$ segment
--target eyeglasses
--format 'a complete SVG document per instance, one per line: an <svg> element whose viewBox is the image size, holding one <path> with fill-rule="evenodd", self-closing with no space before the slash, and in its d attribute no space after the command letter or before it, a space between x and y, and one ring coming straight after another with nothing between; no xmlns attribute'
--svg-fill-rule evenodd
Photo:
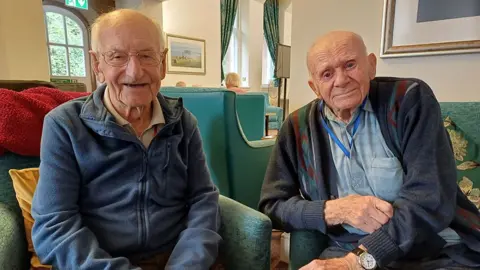
<svg viewBox="0 0 480 270"><path fill-rule="evenodd" d="M164 52L160 54L154 51L146 51L131 53L122 52L118 51L109 51L101 54L104 58L105 62L109 65L115 67L121 67L127 65L130 60L130 57L135 56L137 57L139 61L142 66L156 66L160 64L163 59Z"/></svg>

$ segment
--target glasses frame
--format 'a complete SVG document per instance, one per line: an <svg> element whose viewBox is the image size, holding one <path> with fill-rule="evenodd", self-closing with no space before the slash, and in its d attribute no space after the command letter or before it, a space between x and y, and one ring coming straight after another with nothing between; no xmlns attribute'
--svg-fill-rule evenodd
<svg viewBox="0 0 480 270"><path fill-rule="evenodd" d="M128 59L127 60L124 64L120 65L113 65L106 60L106 58L105 54L113 52L117 52L119 51L112 50L111 51L107 51L102 53L98 53L103 57L104 62L108 65L114 67L123 67L127 65L130 61L132 56L137 56L137 57L142 53L140 52L133 52L125 53L128 55ZM142 66L155 67L159 65L164 61L166 57L166 52L167 54L168 50L166 47L163 52L157 53L159 52L154 51L158 56L158 62L152 65L146 65L140 62L139 60L139 62Z"/></svg>

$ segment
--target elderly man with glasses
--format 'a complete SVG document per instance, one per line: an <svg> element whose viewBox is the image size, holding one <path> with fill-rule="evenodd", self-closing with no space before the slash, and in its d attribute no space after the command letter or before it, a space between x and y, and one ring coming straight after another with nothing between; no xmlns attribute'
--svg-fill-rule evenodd
<svg viewBox="0 0 480 270"><path fill-rule="evenodd" d="M92 28L92 65L98 81L104 83L92 95L69 102L53 110L45 117L41 148L40 177L32 205L32 214L35 220L32 232L34 248L43 263L62 269L209 269L216 261L220 237L218 233L219 225L218 192L210 177L196 120L182 105L181 100L166 98L159 93L161 81L165 76L165 45L161 28L149 18L134 10L118 10L99 16Z"/></svg>

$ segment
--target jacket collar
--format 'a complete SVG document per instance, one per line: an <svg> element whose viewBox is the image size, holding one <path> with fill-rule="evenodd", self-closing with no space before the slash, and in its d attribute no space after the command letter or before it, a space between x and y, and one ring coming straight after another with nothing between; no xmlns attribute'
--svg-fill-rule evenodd
<svg viewBox="0 0 480 270"><path fill-rule="evenodd" d="M111 113L114 117L117 123L123 126L128 126L131 124L117 112L112 103L109 94L109 90L108 85L105 89L103 97L103 101L104 105L109 113ZM165 121L162 109L158 100L159 99L153 99L152 103L152 110L151 112L152 116L148 129L155 125L160 124L165 124Z"/></svg>
<svg viewBox="0 0 480 270"><path fill-rule="evenodd" d="M81 109L80 118L95 131L101 135L112 137L127 136L131 136L131 134L116 122L115 117L107 110L103 101L106 85L103 84L94 91L86 100ZM165 97L158 92L157 97L164 116L166 124L161 133L171 131L171 126L180 121L182 115L184 110L182 98L173 98Z"/></svg>

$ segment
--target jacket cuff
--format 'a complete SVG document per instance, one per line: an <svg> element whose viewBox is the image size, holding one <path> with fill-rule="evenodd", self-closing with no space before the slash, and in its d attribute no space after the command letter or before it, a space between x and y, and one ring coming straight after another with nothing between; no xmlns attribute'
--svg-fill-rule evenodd
<svg viewBox="0 0 480 270"><path fill-rule="evenodd" d="M317 230L323 233L326 233L326 225L324 215L325 200L319 201L307 201L303 209L302 218L306 229Z"/></svg>
<svg viewBox="0 0 480 270"><path fill-rule="evenodd" d="M397 244L393 241L389 235L381 229L379 229L371 234L366 236L359 241L359 244L363 245L367 249L368 253L372 255L375 259L377 263L380 267L384 267L393 261L399 258L401 254L401 251Z"/></svg>

